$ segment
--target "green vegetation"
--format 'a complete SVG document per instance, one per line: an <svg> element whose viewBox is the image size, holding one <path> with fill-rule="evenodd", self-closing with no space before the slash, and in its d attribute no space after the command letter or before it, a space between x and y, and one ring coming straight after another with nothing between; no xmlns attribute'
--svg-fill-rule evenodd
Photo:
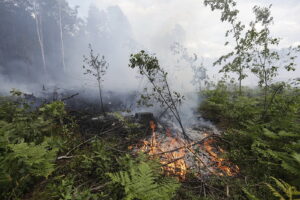
<svg viewBox="0 0 300 200"><path fill-rule="evenodd" d="M125 162L128 166L128 171L122 171L115 173L110 173L108 174L114 183L119 183L124 187L126 195L125 199L134 199L149 200L153 199L154 200L158 199L167 200L172 198L175 194L175 192L180 185L174 180L170 178L164 178L166 177L161 178L159 175L160 166L155 163L153 163L157 165L153 166L146 162L138 162L140 163L132 162Z"/></svg>
<svg viewBox="0 0 300 200"><path fill-rule="evenodd" d="M295 56L299 51L299 47L290 47L287 54L283 54L277 51L275 47L279 45L280 39L271 37L270 28L273 20L270 10L271 6L266 8L254 7L253 9L256 19L250 23L248 31L237 19L238 11L235 7L236 3L232 1L213 0L204 2L213 9L221 10L222 14L221 20L230 22L234 28L225 34L232 33L237 42L234 51L218 60L215 64L221 64L230 57L235 57L230 62L226 63L220 72L225 72L224 80L218 82L213 89L204 91L201 95L205 98L199 108L199 112L206 118L216 123L224 132L221 137L220 145L224 147L227 152L225 156L233 163L240 167L240 175L234 180L229 183L240 181L230 195L239 197L235 199L299 199L300 179L300 164L299 160L300 150L300 98L299 79L287 82L274 82L273 80L278 74L278 69L295 70ZM244 69L250 69L248 74L252 73L258 77L258 88L253 88L242 87L241 82L246 76L241 76ZM239 72L238 84L234 80L226 81L230 72Z"/></svg>
<svg viewBox="0 0 300 200"><path fill-rule="evenodd" d="M85 129L85 123L81 122L81 117L72 117L64 107L64 103L59 101L41 105L37 107L24 99L21 92L13 91L11 97L1 97L0 105L1 127L0 181L1 199L104 199L139 199L143 200L158 199L272 199L297 199L299 195L300 171L300 132L300 90L297 86L297 81L292 84L284 83L271 84L267 98L268 105L266 110L264 104L265 100L263 88L250 89L244 87L241 96L237 85L220 81L213 89L204 91L205 99L199 107L199 111L205 117L215 122L224 131L219 140L219 144L227 151L223 156L233 164L239 166L240 171L237 176L231 177L212 175L200 178L191 171L181 183L176 179L163 174L159 162L151 159L145 154L136 154L127 148L147 136L141 132L141 125L128 122L124 117L117 113L107 114L114 119L107 124L101 121L95 123L96 129L89 126L89 131L77 132ZM103 128L98 131L99 124Z"/></svg>
<svg viewBox="0 0 300 200"><path fill-rule="evenodd" d="M11 200L19 199L34 200L73 200L94 200L98 199L117 200L121 199L132 200L172 200L207 200L217 199L256 200L295 200L300 199L300 79L277 83L273 79L279 75L279 70L294 71L296 66L295 61L300 50L300 46L278 51L279 39L271 35L270 28L273 22L270 7L262 8L256 6L252 9L256 17L247 27L239 19L235 0L204 0L205 4L216 10L221 11L221 21L230 23L231 27L226 33L226 38L232 36L234 43L232 51L218 59L215 63L222 66L220 73L224 73L224 77L208 89L201 89L202 100L199 104L198 112L205 118L213 122L223 133L214 140L225 150L220 157L232 166L238 166L239 172L231 176L223 176L212 173L198 175L192 170L188 171L184 180L163 173L162 164L147 155L128 148L149 136L143 124L134 123L118 113L105 113L102 98L102 81L108 66L104 58L94 54L90 46L90 56L84 59L86 72L97 78L101 108L105 117L82 113L70 114L62 101L46 103L29 102L21 91L13 90L10 97L0 97L0 199ZM149 106L155 103L162 108L162 115L169 110L180 126L183 134L188 140L178 107L185 98L178 93L171 90L167 78L168 73L161 68L156 57L142 51L131 56L129 67L138 70L139 74L147 78L151 87L142 94L140 103ZM256 87L248 88L241 83L252 74L259 79ZM190 62L195 73L206 72L203 68L195 69L193 57ZM193 77L200 83L207 79L206 73L204 77ZM228 78L233 74L237 76L237 81Z"/></svg>
<svg viewBox="0 0 300 200"><path fill-rule="evenodd" d="M259 94L264 92L259 89L245 91L243 96L238 95L238 91L232 88L224 82L220 82L214 90L206 91L205 95L206 99L199 108L204 117L208 118L216 122L225 131L222 135L222 143L220 143L227 151L226 157L232 162L240 167L240 175L244 180L238 187L242 190L254 195L259 199L277 199L272 197L265 191L275 191L274 180L280 179L286 183L292 185L289 188L299 189L300 183L300 164L299 160L300 150L300 122L300 92L299 88L283 84L274 86L267 98L268 106L266 111L264 108L265 96ZM280 92L277 88L280 87Z"/></svg>
<svg viewBox="0 0 300 200"><path fill-rule="evenodd" d="M129 155L127 147L140 138L136 133L137 126L117 117L112 121L120 123L116 132L111 131L112 124L108 125L109 129L101 132L96 131L83 134L75 132L79 129L75 119L68 114L64 107L64 103L59 101L46 104L36 108L24 99L22 92L14 91L12 97L2 97L0 103L0 139L1 143L0 160L0 199L8 199L80 199L84 200L89 199L170 199L180 185L177 180L163 175L157 161L151 161L144 155ZM122 139L115 135L119 136L123 134ZM117 113L111 116L118 116ZM110 133L105 136L105 132ZM141 133L140 137L145 137Z"/></svg>

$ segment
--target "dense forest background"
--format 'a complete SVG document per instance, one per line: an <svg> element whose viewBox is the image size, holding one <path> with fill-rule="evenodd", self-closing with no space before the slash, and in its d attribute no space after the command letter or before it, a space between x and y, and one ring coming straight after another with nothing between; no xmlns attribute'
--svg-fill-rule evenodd
<svg viewBox="0 0 300 200"><path fill-rule="evenodd" d="M82 80L82 65L83 55L88 52L88 44L92 44L95 52L104 52L110 62L111 66L121 65L125 66L129 56L135 44L131 37L129 23L119 7L115 6L110 7L105 10L100 10L95 6L91 6L86 20L78 17L77 7L71 8L66 1L43 1L17 0L9 1L5 0L0 2L1 16L0 62L1 81L3 85L11 83L32 84L38 85L54 83L61 86L61 81L65 84L79 82ZM111 72L113 74L121 69L114 67ZM112 59L112 55L118 57L118 59Z"/></svg>

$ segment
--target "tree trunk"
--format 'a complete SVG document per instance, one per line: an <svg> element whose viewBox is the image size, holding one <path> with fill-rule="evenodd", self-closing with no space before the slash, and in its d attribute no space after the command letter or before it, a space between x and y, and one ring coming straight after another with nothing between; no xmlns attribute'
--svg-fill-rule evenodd
<svg viewBox="0 0 300 200"><path fill-rule="evenodd" d="M105 117L106 115L106 113L104 109L103 101L102 96L101 83L100 72L98 68L97 70L97 74L98 78L97 76L98 84L99 95L100 101L100 108L104 115Z"/></svg>
<svg viewBox="0 0 300 200"><path fill-rule="evenodd" d="M242 95L242 80L240 78L239 83L239 95Z"/></svg>
<svg viewBox="0 0 300 200"><path fill-rule="evenodd" d="M65 59L64 46L63 36L62 21L62 14L61 1L59 1L59 20L60 32L61 46L62 62L63 70L66 71Z"/></svg>
<svg viewBox="0 0 300 200"><path fill-rule="evenodd" d="M39 15L37 11L36 2L34 2L34 10L36 26L37 35L40 48L41 52L42 59L43 63L43 68L45 75L46 73L46 64L44 48L42 33L41 25L42 23L41 21L41 17Z"/></svg>
<svg viewBox="0 0 300 200"><path fill-rule="evenodd" d="M242 77L243 71L241 66L240 65L239 76L239 94L241 97L242 93Z"/></svg>

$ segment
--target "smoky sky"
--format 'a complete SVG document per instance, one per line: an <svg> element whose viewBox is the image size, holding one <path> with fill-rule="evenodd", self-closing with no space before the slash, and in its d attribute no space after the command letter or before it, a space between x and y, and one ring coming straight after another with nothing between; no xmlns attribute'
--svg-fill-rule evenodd
<svg viewBox="0 0 300 200"><path fill-rule="evenodd" d="M220 56L232 51L233 45L223 46L226 41L225 32L230 28L228 24L220 22L220 13L211 11L209 7L205 7L202 0L63 0L57 1L41 0L37 1L39 6L37 12L32 5L32 0L14 0L0 1L0 93L16 88L28 93L43 93L44 89L49 93L53 91L63 91L80 92L81 97L91 99L98 98L97 81L94 76L84 75L83 63L83 55L88 56L89 52L88 47L90 43L95 53L104 56L109 65L107 72L103 78L102 87L107 104L110 100L110 94L117 94L119 100L125 104L133 105L132 98L126 99L126 95L133 93L137 98L136 91L141 91L148 86L147 81L138 75L136 71L128 67L130 55L145 50L159 59L160 64L168 73L168 77L171 90L179 92L188 97L181 109L185 111L183 116L184 122L190 122L193 117L193 113L199 102L198 96L196 92L199 86L192 82L194 74L191 66L199 67L202 63L208 69L207 74L211 80L216 82L223 75L218 73L221 67L213 67L213 63ZM246 25L255 18L251 10L254 5L265 6L272 4L272 14L275 22L271 28L272 35L282 38L278 51L282 51L291 45L300 45L300 0L283 1L279 0L237 0L239 12L238 18ZM277 81L300 77L300 72L298 68L295 72L290 73L280 70ZM257 78L250 75L242 84L253 86L257 86Z"/></svg>
<svg viewBox="0 0 300 200"><path fill-rule="evenodd" d="M159 57L162 63L168 65L169 69L173 69L175 59L169 51L170 45L174 42L180 42L191 54L195 53L203 59L211 77L219 77L222 75L218 74L219 67L212 67L212 62L222 55L229 52L233 46L224 47L225 39L225 31L230 28L227 23L220 23L220 12L211 12L210 8L204 6L202 1L196 0L163 0L154 0L150 1L146 0L89 0L85 1L73 0L69 0L70 4L79 6L79 12L82 17L87 16L88 9L91 4L95 5L100 9L106 9L111 6L118 6L129 22L133 40L142 48L154 53ZM275 23L272 25L271 30L274 36L281 38L280 48L285 48L291 45L300 45L300 20L300 2L296 0L283 1L277 0L255 0L251 1L245 0L237 0L237 8L240 10L239 17L246 25L255 18L252 9L255 5L264 6L272 5L272 13ZM192 88L190 81L192 73L188 66L182 64L181 77L179 81L187 88ZM300 76L300 70L298 69L292 73L288 73L284 71L279 72L280 76L277 80L285 80ZM256 85L257 79L251 76L244 82L248 85Z"/></svg>
<svg viewBox="0 0 300 200"><path fill-rule="evenodd" d="M137 77L137 73L128 67L130 54L135 53L142 49L154 54L158 57L161 64L169 73L170 81L178 90L191 91L195 89L192 83L193 72L188 62L180 61L179 57L172 52L170 48L174 43L178 43L184 47L189 55L198 54L198 65L203 62L211 79L216 80L221 77L218 67L212 67L212 63L220 56L230 51L234 47L230 45L225 47L225 31L230 28L226 23L220 23L220 12L211 12L210 8L204 6L201 0L113 0L67 0L69 6L78 12L68 11L69 15L63 18L68 23L64 27L64 45L66 69L62 73L61 60L61 44L59 36L59 27L55 20L44 18L43 24L46 56L48 71L51 75L49 80L41 76L41 60L34 62L40 55L39 47L37 41L33 15L27 15L29 24L23 24L21 14L13 23L13 33L17 35L11 39L18 41L17 47L19 52L10 56L10 61L0 65L0 82L3 88L19 88L24 90L32 86L53 85L61 88L78 89L97 89L97 84L94 78L83 74L83 55L88 55L88 44L91 44L96 52L105 57L109 64L108 72L105 76L103 86L105 90L118 91L139 90L145 86L146 81ZM283 1L277 0L238 0L239 17L246 25L255 18L251 10L254 5L267 6L272 3L272 13L275 22L271 29L274 35L281 38L281 48L300 44L300 2L296 0ZM279 81L300 76L300 70L290 73L280 71ZM11 43L7 42L0 50L0 59L6 57L6 45L9 49ZM248 85L258 85L255 77L249 76L244 83ZM28 54L29 48L35 45L31 54L23 58L22 54ZM19 42L28 40L34 38L29 44L24 45ZM8 18L5 22L7 26L12 27ZM27 31L27 35L23 34L23 25ZM5 23L2 32L5 37ZM56 13L53 19L58 19ZM76 24L71 28L69 24Z"/></svg>

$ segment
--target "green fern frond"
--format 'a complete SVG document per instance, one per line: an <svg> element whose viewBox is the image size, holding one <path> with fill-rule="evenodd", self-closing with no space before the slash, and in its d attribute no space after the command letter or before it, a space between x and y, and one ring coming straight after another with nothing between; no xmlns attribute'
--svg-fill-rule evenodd
<svg viewBox="0 0 300 200"><path fill-rule="evenodd" d="M270 184L266 183L267 187L270 189L274 196L279 198L279 200L299 200L299 197L298 198L295 196L299 196L300 191L298 191L296 187L292 186L280 179L277 179L273 177L270 178L274 181L274 182L277 188L280 189L279 191L274 187ZM283 196L280 192L283 192L284 194ZM284 197L286 196L287 198Z"/></svg>
<svg viewBox="0 0 300 200"><path fill-rule="evenodd" d="M285 199L274 187L269 184L266 184L268 188L269 188L273 195L273 196L277 197L281 200L285 200Z"/></svg>
<svg viewBox="0 0 300 200"><path fill-rule="evenodd" d="M137 198L143 200L154 200L158 199L165 200L171 199L179 186L179 184L173 180L165 178L164 180L159 183L156 179L157 177L149 165L144 162L140 162L142 163L137 164L129 169L129 171L123 171L115 173L110 173L108 174L114 183L118 183L123 186L126 194L126 199L130 200Z"/></svg>
<svg viewBox="0 0 300 200"><path fill-rule="evenodd" d="M264 128L263 130L263 134L268 137L273 139L277 139L280 137L278 135L273 132L269 130Z"/></svg>
<svg viewBox="0 0 300 200"><path fill-rule="evenodd" d="M249 200L260 200L252 194L245 188L242 189L243 191L247 196Z"/></svg>
<svg viewBox="0 0 300 200"><path fill-rule="evenodd" d="M292 164L289 162L289 163L285 161L283 161L281 165L282 167L283 168L292 174L297 175L299 175L300 177L300 168L299 163L297 166Z"/></svg>
<svg viewBox="0 0 300 200"><path fill-rule="evenodd" d="M294 137L299 138L300 137L299 134L288 132L284 131L280 131L278 134L279 136L286 137Z"/></svg>
<svg viewBox="0 0 300 200"><path fill-rule="evenodd" d="M19 163L20 162L24 162L26 167L33 176L39 176L48 177L54 170L54 161L56 157L57 149L54 149L48 150L48 143L44 142L43 144L37 145L25 143L15 144L8 145L9 147L13 152L11 155L11 159L17 159Z"/></svg>
<svg viewBox="0 0 300 200"><path fill-rule="evenodd" d="M299 153L294 153L292 156L295 159L295 161L297 161L298 163L300 165L300 154ZM299 167L300 167L300 166Z"/></svg>

